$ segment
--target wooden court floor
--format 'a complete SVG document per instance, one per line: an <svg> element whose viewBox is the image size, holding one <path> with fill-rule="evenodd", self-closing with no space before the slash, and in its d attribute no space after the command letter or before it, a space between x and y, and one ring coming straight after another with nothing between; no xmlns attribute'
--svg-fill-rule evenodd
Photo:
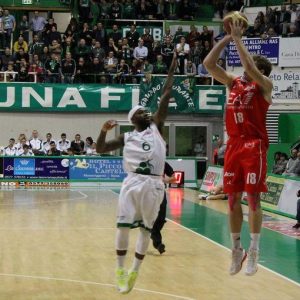
<svg viewBox="0 0 300 300"><path fill-rule="evenodd" d="M197 202L197 193L190 190L174 190L169 192L169 219L163 232L167 252L159 256L154 249L150 247L135 288L129 295L119 295L115 289L114 274L115 263L114 246L115 224L115 213L118 193L109 189L76 189L72 190L62 189L48 189L0 190L0 234L1 238L0 293L0 299L6 300L49 299L53 300L70 299L90 300L95 299L112 300L116 299L151 300L169 299L242 300L295 300L300 298L300 240L263 233L263 239L271 241L262 243L262 261L258 273L253 277L247 277L242 273L232 277L227 273L230 258L228 233L225 201ZM137 230L133 230L131 235L130 252L133 253ZM287 260L280 261L280 251L286 251ZM132 255L127 259L127 265L130 266ZM287 249L281 249L286 242Z"/></svg>

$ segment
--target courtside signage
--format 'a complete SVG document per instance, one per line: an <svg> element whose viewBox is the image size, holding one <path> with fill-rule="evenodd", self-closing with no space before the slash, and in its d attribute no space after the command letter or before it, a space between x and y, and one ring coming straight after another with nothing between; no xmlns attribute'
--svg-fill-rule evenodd
<svg viewBox="0 0 300 300"><path fill-rule="evenodd" d="M281 41L279 51L279 66L282 67L300 67L300 51L299 47L300 43L300 37L295 37L293 38L282 38Z"/></svg>
<svg viewBox="0 0 300 300"><path fill-rule="evenodd" d="M140 89L139 85L112 85L108 86L104 85L65 85L61 84L57 85L45 84L6 84L0 84L0 111L44 112L79 112L83 113L87 112L127 112L141 100L144 96L140 94ZM181 87L186 84L184 79L181 79L182 83L174 87L174 95L170 105L170 112L177 113L222 113L226 94L225 88L221 86L198 86L194 87L192 93L188 93ZM151 93L159 98L161 94L161 88L151 90ZM157 100L155 104L157 107Z"/></svg>

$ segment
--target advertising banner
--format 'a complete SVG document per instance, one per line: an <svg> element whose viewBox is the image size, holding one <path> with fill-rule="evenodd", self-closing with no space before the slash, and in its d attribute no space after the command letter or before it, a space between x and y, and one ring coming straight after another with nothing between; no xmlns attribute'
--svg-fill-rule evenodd
<svg viewBox="0 0 300 300"><path fill-rule="evenodd" d="M122 158L112 158L108 159L98 158L100 159L94 158L70 158L70 179L75 180L91 180L98 179L102 181L121 181L125 178L126 174L123 170L122 162Z"/></svg>
<svg viewBox="0 0 300 300"><path fill-rule="evenodd" d="M278 204L278 207L279 211L295 216L296 216L297 210L297 199L298 201L297 194L298 190L300 190L300 181L286 179L285 182Z"/></svg>
<svg viewBox="0 0 300 300"><path fill-rule="evenodd" d="M300 52L299 48L300 42L300 37L296 37L292 38L281 38L279 50L279 66L282 67L300 67Z"/></svg>
<svg viewBox="0 0 300 300"><path fill-rule="evenodd" d="M223 168L221 167L213 166L209 166L206 172L201 185L200 190L200 191L207 192L209 193L212 189L219 185L222 185L223 183Z"/></svg>
<svg viewBox="0 0 300 300"><path fill-rule="evenodd" d="M268 189L268 192L266 193L261 193L261 200L263 201L271 204L275 206L273 207L276 208L281 194L282 190L284 186L285 179L280 177L268 176L266 181Z"/></svg>
<svg viewBox="0 0 300 300"><path fill-rule="evenodd" d="M0 111L44 112L79 112L83 113L94 112L127 112L140 101L145 106L157 107L157 100L160 97L164 78L153 76L153 80L149 83L141 84L141 96L140 94L140 85L112 85L108 86L91 84L87 85L42 84L37 84L23 83L22 85L13 83L7 84L0 84ZM173 88L173 96L170 106L170 113L187 113L191 112L198 113L222 113L227 89L223 86L198 86L194 87L188 78L179 77L174 81L176 82Z"/></svg>
<svg viewBox="0 0 300 300"><path fill-rule="evenodd" d="M28 179L32 178L37 179L69 179L69 159L63 158L33 158L23 157L21 158L5 158L3 167L4 171L4 178L17 179Z"/></svg>
<svg viewBox="0 0 300 300"><path fill-rule="evenodd" d="M259 55L264 56L269 59L272 64L278 64L279 48L279 38L270 38L266 39L256 38L244 38L243 42L245 46L252 55ZM228 47L228 66L241 66L241 62L234 42L231 42Z"/></svg>

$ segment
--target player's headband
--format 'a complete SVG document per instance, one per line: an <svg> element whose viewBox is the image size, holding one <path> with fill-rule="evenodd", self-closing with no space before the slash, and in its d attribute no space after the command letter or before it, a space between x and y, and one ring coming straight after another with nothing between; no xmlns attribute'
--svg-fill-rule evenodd
<svg viewBox="0 0 300 300"><path fill-rule="evenodd" d="M146 107L139 105L134 106L129 112L128 115L128 120L131 124L132 122L132 120L131 120L134 115L137 111L141 109L142 110L146 110Z"/></svg>

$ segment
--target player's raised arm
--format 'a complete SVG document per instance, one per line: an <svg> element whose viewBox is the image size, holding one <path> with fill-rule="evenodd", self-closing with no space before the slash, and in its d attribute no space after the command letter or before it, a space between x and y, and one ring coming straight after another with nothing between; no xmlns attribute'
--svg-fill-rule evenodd
<svg viewBox="0 0 300 300"><path fill-rule="evenodd" d="M163 124L167 116L169 101L171 94L173 84L174 80L174 74L177 64L177 57L176 52L174 52L173 57L173 59L169 69L168 75L162 90L162 95L160 101L160 103L158 109L154 115L153 120L156 124L160 132L161 132Z"/></svg>
<svg viewBox="0 0 300 300"><path fill-rule="evenodd" d="M119 135L117 138L107 141L106 140L107 131L111 130L112 129L116 126L117 126L117 122L114 120L107 120L103 125L100 133L98 137L96 147L97 153L103 153L115 150L121 148L124 144L124 138L123 134Z"/></svg>
<svg viewBox="0 0 300 300"><path fill-rule="evenodd" d="M234 75L227 72L221 67L217 64L217 62L223 49L227 46L232 39L231 35L226 35L225 37L216 44L206 57L203 63L208 72L212 75L213 78L227 86L230 87L234 78Z"/></svg>
<svg viewBox="0 0 300 300"><path fill-rule="evenodd" d="M273 86L272 81L268 78L269 74L266 73L264 69L259 69L257 64L251 56L247 49L245 47L242 41L243 25L236 21L231 26L231 35L236 45L237 50L242 64L246 72L250 78L258 84L266 100L271 103L271 95ZM271 63L270 65L270 73L271 71Z"/></svg>

